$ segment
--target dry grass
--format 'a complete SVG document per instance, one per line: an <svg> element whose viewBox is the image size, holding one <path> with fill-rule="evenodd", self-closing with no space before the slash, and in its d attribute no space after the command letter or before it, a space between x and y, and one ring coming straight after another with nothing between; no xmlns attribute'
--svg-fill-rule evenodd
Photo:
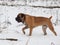
<svg viewBox="0 0 60 45"><path fill-rule="evenodd" d="M26 43L26 45L28 45L29 41L30 41L30 37L29 37Z"/></svg>
<svg viewBox="0 0 60 45"><path fill-rule="evenodd" d="M52 41L51 44L51 45L55 45Z"/></svg>

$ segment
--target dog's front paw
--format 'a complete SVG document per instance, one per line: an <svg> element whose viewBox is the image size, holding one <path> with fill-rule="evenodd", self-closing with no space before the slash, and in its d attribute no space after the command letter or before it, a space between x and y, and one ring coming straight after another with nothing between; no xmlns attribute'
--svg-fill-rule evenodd
<svg viewBox="0 0 60 45"><path fill-rule="evenodd" d="M31 36L31 34L28 35Z"/></svg>
<svg viewBox="0 0 60 45"><path fill-rule="evenodd" d="M25 34L25 32L26 31L22 30L23 34Z"/></svg>

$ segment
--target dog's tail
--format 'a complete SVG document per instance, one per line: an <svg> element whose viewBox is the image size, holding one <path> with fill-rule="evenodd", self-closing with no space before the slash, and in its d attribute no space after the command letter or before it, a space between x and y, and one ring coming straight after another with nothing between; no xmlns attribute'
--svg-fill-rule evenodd
<svg viewBox="0 0 60 45"><path fill-rule="evenodd" d="M53 17L51 16L48 18L51 19Z"/></svg>

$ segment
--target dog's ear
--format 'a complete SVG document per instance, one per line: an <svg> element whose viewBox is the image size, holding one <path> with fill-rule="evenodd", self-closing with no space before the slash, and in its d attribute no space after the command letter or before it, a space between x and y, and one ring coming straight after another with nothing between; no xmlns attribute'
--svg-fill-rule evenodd
<svg viewBox="0 0 60 45"><path fill-rule="evenodd" d="M25 14L21 13L20 14L22 18L25 17Z"/></svg>

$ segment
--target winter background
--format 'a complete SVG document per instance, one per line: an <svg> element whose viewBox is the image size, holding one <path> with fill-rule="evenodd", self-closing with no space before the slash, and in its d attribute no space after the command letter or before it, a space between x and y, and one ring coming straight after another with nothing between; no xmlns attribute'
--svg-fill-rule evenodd
<svg viewBox="0 0 60 45"><path fill-rule="evenodd" d="M60 45L60 0L0 0L0 45ZM21 23L17 23L15 20L15 16L16 17L18 13L24 13L29 14L33 16L41 16L46 17L50 18L48 17L53 16L51 20L53 24L54 28L57 33L57 36L54 35L49 29L48 27L47 29L47 33L48 33L45 37L43 34L42 28L43 27L39 26L33 29L33 31L32 36L28 36L29 32L29 29L27 29L25 30L26 34L25 35L22 33L22 29L25 25ZM18 41L5 40L8 38L9 40L10 38L14 39L18 39Z"/></svg>

